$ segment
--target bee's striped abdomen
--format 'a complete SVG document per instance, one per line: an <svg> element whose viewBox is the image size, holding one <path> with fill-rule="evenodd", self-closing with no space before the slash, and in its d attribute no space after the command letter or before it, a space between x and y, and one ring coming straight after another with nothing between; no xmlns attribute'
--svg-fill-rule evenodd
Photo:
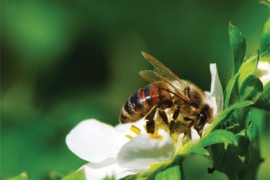
<svg viewBox="0 0 270 180"><path fill-rule="evenodd" d="M171 96L169 92L158 87L150 84L142 88L137 91L131 96L129 98L123 106L120 115L120 122L122 123L126 123L135 122L147 115L147 114L152 108L152 107L157 105L157 107L162 104L163 105L170 104L171 102Z"/></svg>

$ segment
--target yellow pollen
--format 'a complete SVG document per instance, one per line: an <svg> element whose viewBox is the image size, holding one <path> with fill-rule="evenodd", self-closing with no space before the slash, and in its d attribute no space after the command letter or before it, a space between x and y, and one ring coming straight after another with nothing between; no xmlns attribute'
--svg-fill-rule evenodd
<svg viewBox="0 0 270 180"><path fill-rule="evenodd" d="M132 136L128 135L126 135L126 138L130 139L134 138Z"/></svg>
<svg viewBox="0 0 270 180"><path fill-rule="evenodd" d="M130 127L130 129L131 131L138 135L139 135L141 131L140 130L139 128L133 125Z"/></svg>
<svg viewBox="0 0 270 180"><path fill-rule="evenodd" d="M153 134L149 134L149 137L152 139L162 140L163 138L163 136Z"/></svg>

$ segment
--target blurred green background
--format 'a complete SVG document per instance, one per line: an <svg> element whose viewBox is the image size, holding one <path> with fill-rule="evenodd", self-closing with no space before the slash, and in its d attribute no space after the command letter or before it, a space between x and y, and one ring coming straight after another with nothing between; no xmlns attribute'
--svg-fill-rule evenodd
<svg viewBox="0 0 270 180"><path fill-rule="evenodd" d="M228 35L228 24L231 20L243 33L247 41L247 55L254 55L259 47L260 38L263 25L269 15L268 7L259 4L256 0L250 1L239 0L171 1L90 1L25 1L3 0L1 4L1 173L2 179L14 176L24 171L28 173L31 179L47 179L49 171L55 170L66 174L77 169L85 162L70 152L65 143L65 136L76 124L85 119L94 118L114 125L118 124L118 115L123 104L131 94L141 87L147 84L137 73L141 70L152 68L139 52L145 51L153 55L167 66L181 78L190 80L196 84L204 90L209 90L210 86L209 63L217 63L220 77L224 88L232 71L232 53L230 47ZM217 175L207 175L205 166L210 166L210 162L197 158L186 161L190 172L187 176L189 180L195 176L209 178ZM204 162L198 166L199 160ZM222 177L226 179L222 174L216 174ZM197 173L191 173L195 169Z"/></svg>

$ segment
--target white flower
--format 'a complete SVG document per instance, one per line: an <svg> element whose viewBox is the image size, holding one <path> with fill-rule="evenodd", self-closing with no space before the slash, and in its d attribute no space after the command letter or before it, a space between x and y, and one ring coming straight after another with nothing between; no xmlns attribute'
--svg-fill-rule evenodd
<svg viewBox="0 0 270 180"><path fill-rule="evenodd" d="M261 81L264 87L268 82L269 84L270 80L270 61L268 58L268 62L266 58L265 57L266 61L261 61L261 59L258 63L258 64L257 68L256 73Z"/></svg>
<svg viewBox="0 0 270 180"><path fill-rule="evenodd" d="M66 140L67 145L72 152L89 163L81 167L84 171L87 180L91 180L102 179L106 177L114 177L118 179L122 178L128 175L135 174L148 170L151 164L171 159L181 146L184 134L180 134L176 143L175 143L170 136L164 129L159 129L156 135L148 134L145 129L146 121L143 119L135 123L125 124L120 124L114 127L98 121L94 119L89 119L81 122L67 135ZM210 68L212 79L211 88L211 92L206 92L211 107L215 110L215 114L217 114L223 109L223 95L215 64L211 64ZM191 139L194 141L201 139L196 130L192 128L191 131ZM208 127L209 125L204 126Z"/></svg>
<svg viewBox="0 0 270 180"><path fill-rule="evenodd" d="M171 158L175 152L174 143L168 133L161 129L158 132L158 136L153 137L145 132L144 127L146 120L141 120L132 124L120 124L115 127L100 122L94 119L90 119L81 122L66 136L66 143L71 151L84 160L91 162L83 166L84 171L87 179L102 179L107 176L110 177L114 176L117 179L124 177L131 174L135 174L139 172L146 171L152 163L167 160ZM136 130L141 131L140 134L136 135ZM131 139L129 137L130 135L136 136ZM134 131L130 130L135 127Z"/></svg>

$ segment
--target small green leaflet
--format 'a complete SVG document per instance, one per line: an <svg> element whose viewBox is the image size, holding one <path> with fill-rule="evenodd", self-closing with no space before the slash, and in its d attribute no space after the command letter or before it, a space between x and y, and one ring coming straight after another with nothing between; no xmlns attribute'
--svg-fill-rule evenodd
<svg viewBox="0 0 270 180"><path fill-rule="evenodd" d="M26 172L24 172L19 175L15 177L7 179L10 180L29 180L28 176Z"/></svg>
<svg viewBox="0 0 270 180"><path fill-rule="evenodd" d="M71 173L63 178L61 179L64 180L85 180L84 172L82 171L78 171Z"/></svg>
<svg viewBox="0 0 270 180"><path fill-rule="evenodd" d="M269 17L266 22L263 29L261 38L261 42L260 51L263 52L267 50L270 46L270 17Z"/></svg>
<svg viewBox="0 0 270 180"><path fill-rule="evenodd" d="M166 179L175 180L180 180L181 178L181 176L180 167L177 165L170 167L163 171L157 174L157 177L156 175L155 180L168 180Z"/></svg>
<svg viewBox="0 0 270 180"><path fill-rule="evenodd" d="M238 71L240 67L243 62L244 56L245 56L246 48L246 42L244 37L242 33L236 26L232 25L232 23L229 23L229 36L230 42L234 57L234 73L235 75Z"/></svg>
<svg viewBox="0 0 270 180"><path fill-rule="evenodd" d="M216 119L215 118L211 126L209 127L204 135L205 136L207 136L211 131L215 129L216 126L226 121L229 116L235 109L245 107L253 104L253 102L251 101L244 101L236 103L231 106L227 108L222 112L220 113Z"/></svg>
<svg viewBox="0 0 270 180"><path fill-rule="evenodd" d="M243 81L242 85L239 89L239 95L242 101L243 100L249 100L256 101L259 97L261 93L263 90L263 86L259 78L255 77L254 75L250 75Z"/></svg>
<svg viewBox="0 0 270 180"><path fill-rule="evenodd" d="M201 145L203 147L207 147L214 144L223 143L227 144L227 143L236 145L237 147L237 137L231 132L224 130L215 130L208 135L204 137L199 141L199 145Z"/></svg>
<svg viewBox="0 0 270 180"><path fill-rule="evenodd" d="M253 56L244 62L241 66L238 72L239 74L238 83L238 87L241 88L241 85L242 87L244 81L245 81L247 77L254 74L257 68L258 62L260 57L259 54L257 56Z"/></svg>
<svg viewBox="0 0 270 180"><path fill-rule="evenodd" d="M229 105L233 89L235 86L236 81L239 75L238 73L234 75L230 80L227 86L226 87L226 91L225 89L226 94L224 106L226 109Z"/></svg>

